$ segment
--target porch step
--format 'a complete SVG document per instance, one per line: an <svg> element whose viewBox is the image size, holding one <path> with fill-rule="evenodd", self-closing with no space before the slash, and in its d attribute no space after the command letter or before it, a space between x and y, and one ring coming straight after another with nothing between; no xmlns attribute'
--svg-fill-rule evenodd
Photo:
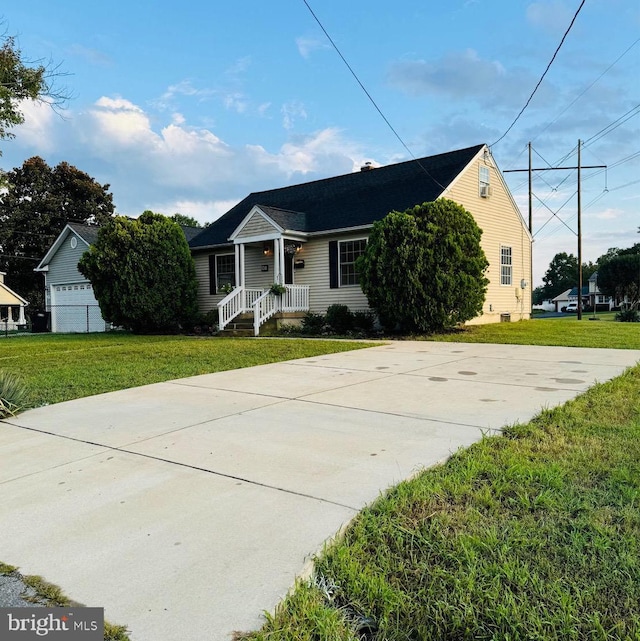
<svg viewBox="0 0 640 641"><path fill-rule="evenodd" d="M233 337L254 337L254 332L253 328L249 329L240 329L230 328L228 325L224 330L219 333L220 336Z"/></svg>

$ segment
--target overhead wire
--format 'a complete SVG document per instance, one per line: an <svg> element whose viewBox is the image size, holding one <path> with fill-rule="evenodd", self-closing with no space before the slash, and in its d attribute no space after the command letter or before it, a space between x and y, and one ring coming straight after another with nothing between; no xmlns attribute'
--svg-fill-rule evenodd
<svg viewBox="0 0 640 641"><path fill-rule="evenodd" d="M490 145L491 148L504 139L520 118L529 105L545 77L558 54L565 40L572 28L578 16L586 1L587 0L582 0L570 23L553 55L546 68L525 104L514 120L500 138Z"/></svg>
<svg viewBox="0 0 640 641"><path fill-rule="evenodd" d="M593 81L570 103L551 121L530 141L533 142L547 130L551 126L586 93L605 75L632 49L640 42L640 38L638 38L613 62Z"/></svg>
<svg viewBox="0 0 640 641"><path fill-rule="evenodd" d="M313 17L331 44L369 100L375 108L386 124L411 157L419 166L426 175L445 191L445 188L422 164L410 149L382 111L361 80L347 60L314 11L307 0L302 0Z"/></svg>

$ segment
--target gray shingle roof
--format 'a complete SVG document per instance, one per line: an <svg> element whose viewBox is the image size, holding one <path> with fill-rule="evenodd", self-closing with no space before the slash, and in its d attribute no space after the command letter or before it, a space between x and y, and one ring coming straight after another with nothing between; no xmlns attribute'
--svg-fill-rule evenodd
<svg viewBox="0 0 640 641"><path fill-rule="evenodd" d="M255 204L259 206L283 228L305 232L320 232L369 225L385 216L392 210L402 211L415 205L436 200L481 149L483 144L468 148L387 166L282 188L252 193L221 217L206 228L189 243L192 248L196 248L228 244L229 237Z"/></svg>
<svg viewBox="0 0 640 641"><path fill-rule="evenodd" d="M91 246L96 241L100 226L96 225L89 225L78 223L69 222L68 225L73 230Z"/></svg>

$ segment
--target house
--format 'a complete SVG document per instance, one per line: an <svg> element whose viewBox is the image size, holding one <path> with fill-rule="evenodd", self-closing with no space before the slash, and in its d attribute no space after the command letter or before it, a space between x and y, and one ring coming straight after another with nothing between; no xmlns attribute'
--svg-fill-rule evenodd
<svg viewBox="0 0 640 641"><path fill-rule="evenodd" d="M594 272L590 277L587 284L582 286L582 294L581 299L582 309L594 309L595 305L597 311L610 311L619 306L613 297L603 295L597 286L597 272ZM576 286L567 290L554 298L555 311L563 311L566 306L571 303L578 303L578 287Z"/></svg>
<svg viewBox="0 0 640 641"><path fill-rule="evenodd" d="M100 309L89 280L78 271L78 263L83 254L97 237L99 227L76 223L68 223L61 232L35 270L44 274L45 280L45 302L47 310L51 315L51 332L103 332L109 327L102 318Z"/></svg>
<svg viewBox="0 0 640 641"><path fill-rule="evenodd" d="M67 333L102 332L110 328L110 324L104 321L90 281L78 271L78 263L83 254L97 239L99 226L74 223L67 223L35 270L45 275L45 301L47 310L51 315L51 332ZM182 226L187 241L192 239L202 230L195 228Z"/></svg>
<svg viewBox="0 0 640 641"><path fill-rule="evenodd" d="M399 211L440 198L450 198L471 212L483 233L481 243L490 264L486 275L490 282L482 314L470 323L483 323L530 318L531 235L487 146L477 146L377 168L367 165L359 172L251 194L190 241L199 283L199 304L202 312L218 308L221 329L242 313L251 313L254 319L254 333L271 316L307 312L323 313L333 303L345 304L352 310L368 309L367 300L358 283L355 261L364 250L373 224L393 210ZM279 296L268 291L273 282L284 285L287 292Z"/></svg>
<svg viewBox="0 0 640 641"><path fill-rule="evenodd" d="M560 312L563 308L567 306L570 301L569 297L574 290L570 288L553 298L551 302L554 304L556 312ZM573 295L572 302L577 301L577 288L573 288L575 289L575 294Z"/></svg>
<svg viewBox="0 0 640 641"><path fill-rule="evenodd" d="M610 311L619 306L619 305L613 297L603 295L597 285L597 279L598 273L596 270L590 277L588 283L587 305L593 309L600 311Z"/></svg>
<svg viewBox="0 0 640 641"><path fill-rule="evenodd" d="M0 272L0 329L15 330L20 326L26 324L25 313L25 309L28 304L27 301L7 286L4 281L6 274L5 272Z"/></svg>

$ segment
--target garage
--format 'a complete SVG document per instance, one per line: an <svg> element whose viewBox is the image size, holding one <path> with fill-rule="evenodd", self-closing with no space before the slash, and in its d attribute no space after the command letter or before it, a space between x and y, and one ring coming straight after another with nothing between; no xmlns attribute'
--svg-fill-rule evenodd
<svg viewBox="0 0 640 641"><path fill-rule="evenodd" d="M56 284L51 286L50 296L51 326L52 332L70 333L101 332L107 330L107 325L102 318L100 309L94 295L91 284L87 282L76 282L74 283Z"/></svg>

